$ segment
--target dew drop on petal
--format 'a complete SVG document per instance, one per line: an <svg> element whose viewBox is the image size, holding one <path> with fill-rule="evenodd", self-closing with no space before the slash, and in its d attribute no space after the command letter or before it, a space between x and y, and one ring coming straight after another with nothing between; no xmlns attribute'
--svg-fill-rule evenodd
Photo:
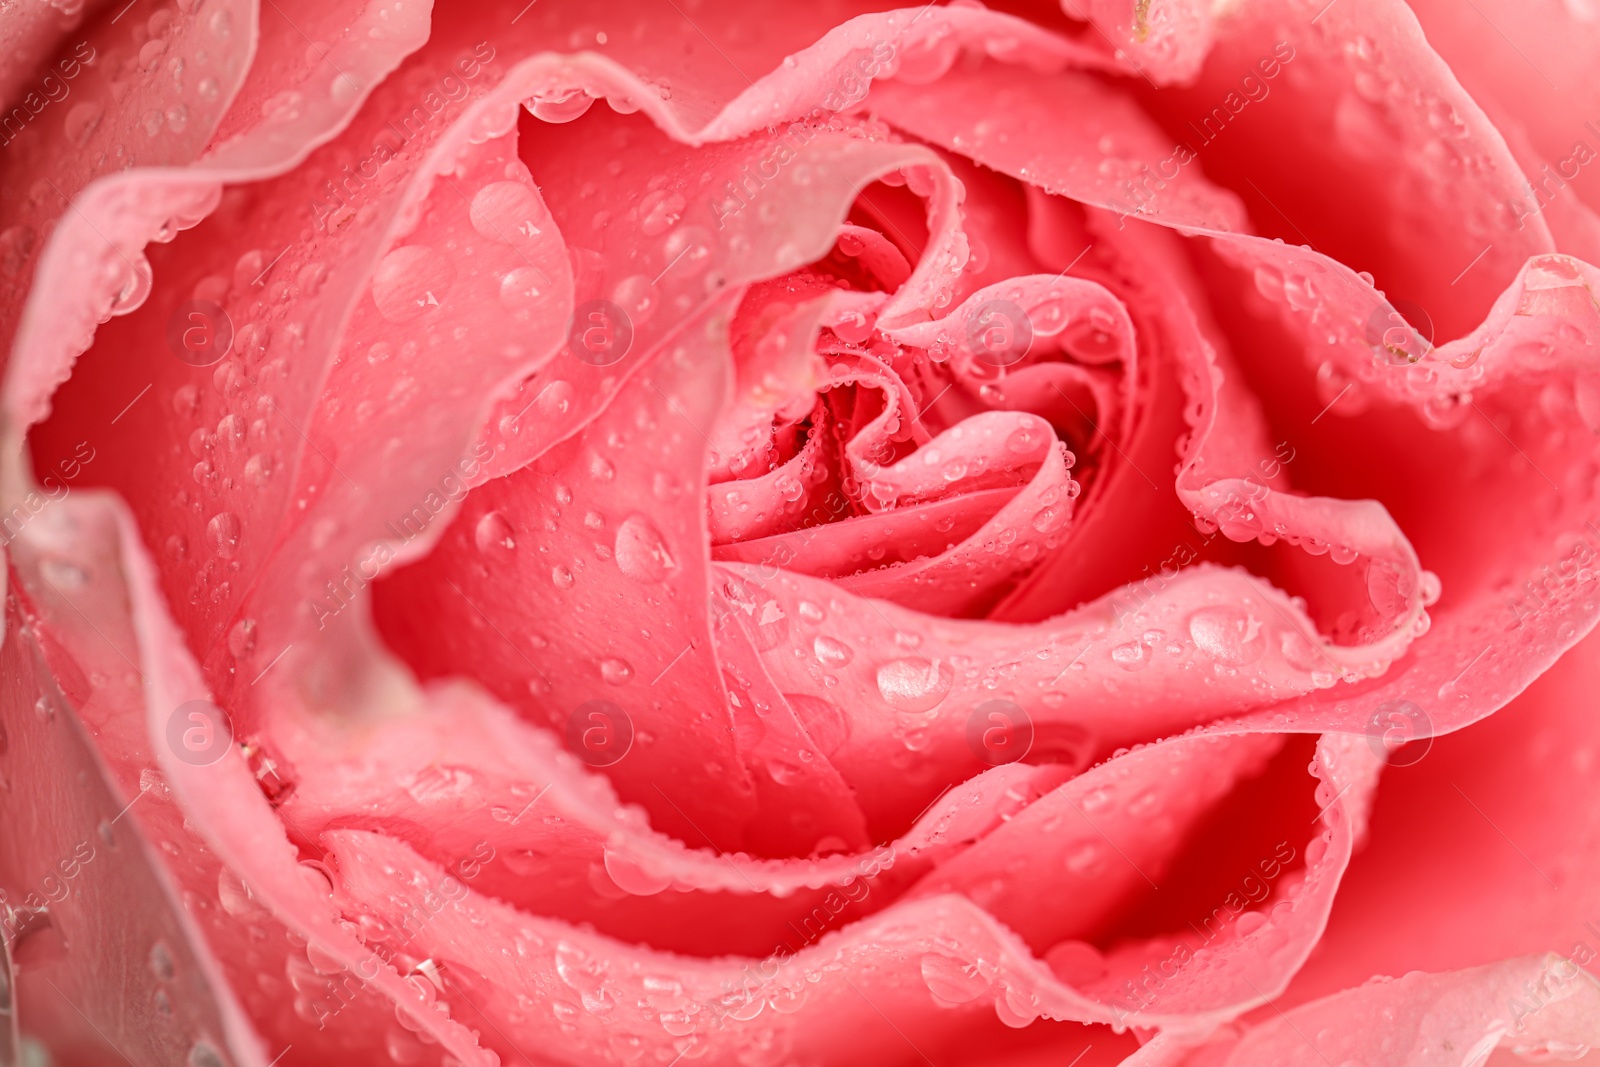
<svg viewBox="0 0 1600 1067"><path fill-rule="evenodd" d="M641 516L635 515L624 520L618 527L614 545L615 560L618 567L625 575L637 581L648 583L662 582L678 566L662 536L650 522Z"/></svg>
<svg viewBox="0 0 1600 1067"><path fill-rule="evenodd" d="M854 653L850 646L835 638L819 634L813 640L813 650L818 660L832 667L840 667L849 663L853 657Z"/></svg>
<svg viewBox="0 0 1600 1067"><path fill-rule="evenodd" d="M507 272L501 280L498 296L505 310L515 313L529 311L538 305L544 298L547 283L539 271L529 266L515 268Z"/></svg>
<svg viewBox="0 0 1600 1067"><path fill-rule="evenodd" d="M1189 617L1190 636L1199 650L1216 661L1232 667L1251 663L1263 653L1266 644L1259 621L1238 608L1223 606L1201 608Z"/></svg>
<svg viewBox="0 0 1600 1067"><path fill-rule="evenodd" d="M623 854L621 850L608 843L602 853L606 872L619 888L634 896L652 896L660 893L672 884L671 876L650 872L635 860Z"/></svg>
<svg viewBox="0 0 1600 1067"><path fill-rule="evenodd" d="M515 246L538 237L550 226L550 216L534 189L524 183L513 181L498 181L486 185L473 196L469 213L473 227L484 237Z"/></svg>
<svg viewBox="0 0 1600 1067"><path fill-rule="evenodd" d="M454 270L448 259L432 248L421 245L406 245L391 250L378 265L371 282L373 299L380 313L390 322L403 323L417 319L439 306L448 293L454 279Z"/></svg>
<svg viewBox="0 0 1600 1067"><path fill-rule="evenodd" d="M64 122L64 129L67 136L73 143L81 146L85 144L99 124L103 114L103 107L99 102L90 100L77 103L68 110Z"/></svg>
<svg viewBox="0 0 1600 1067"><path fill-rule="evenodd" d="M571 409L575 396L575 390L569 382L559 379L549 383L540 390L535 399L535 405L541 413L551 417L565 416Z"/></svg>
<svg viewBox="0 0 1600 1067"><path fill-rule="evenodd" d="M1141 641L1133 641L1116 647L1111 650L1111 658L1119 667L1129 671L1137 671L1142 669L1150 663L1152 657L1150 648Z"/></svg>
<svg viewBox="0 0 1600 1067"><path fill-rule="evenodd" d="M508 520L498 511L489 511L482 516L475 527L474 542L478 550L486 555L508 553L515 548L514 531Z"/></svg>
<svg viewBox="0 0 1600 1067"><path fill-rule="evenodd" d="M878 668L876 679L880 694L886 703L898 710L914 713L923 713L936 708L948 695L953 679L953 673L947 665L937 661L932 662L919 657L892 660Z"/></svg>
<svg viewBox="0 0 1600 1067"><path fill-rule="evenodd" d="M958 1005L968 1003L988 993L989 984L976 965L939 953L927 953L922 956L920 963L921 975L935 1001L944 1005Z"/></svg>
<svg viewBox="0 0 1600 1067"><path fill-rule="evenodd" d="M211 518L206 529L207 542L215 553L224 558L232 558L237 548L241 534L240 522L237 516L230 512L220 512Z"/></svg>

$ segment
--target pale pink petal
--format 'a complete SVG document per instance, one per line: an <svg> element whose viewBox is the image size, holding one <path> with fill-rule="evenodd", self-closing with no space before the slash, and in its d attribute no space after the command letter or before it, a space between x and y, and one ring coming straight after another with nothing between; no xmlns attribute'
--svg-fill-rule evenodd
<svg viewBox="0 0 1600 1067"><path fill-rule="evenodd" d="M179 901L195 889L214 894L220 867L201 839L191 832L162 775L151 768L154 756L140 705L141 651L127 611L118 539L130 531L125 514L99 501L60 501L9 544L13 565L4 648L7 710L0 734L6 844L1 862L6 880L3 972L8 1024L16 1011L30 1034L48 1034L102 1058L137 1057L158 1063L225 1053L233 1063L260 1067L269 1060L238 1003L249 969L212 953L224 942L241 949L247 935L225 915L197 914ZM12 1055L11 1035L0 1034L0 1050ZM116 681L91 685L90 676Z"/></svg>
<svg viewBox="0 0 1600 1067"><path fill-rule="evenodd" d="M1268 1067L1310 1067L1335 1062L1381 1062L1402 1067L1465 1067L1486 1062L1497 1048L1512 1052L1516 1062L1579 1059L1600 1040L1600 996L1593 979L1570 960L1551 953L1445 973L1413 971L1397 978L1377 977L1366 984L1293 1009L1242 1033L1226 1031L1199 1045L1162 1037L1125 1062L1132 1067Z"/></svg>
<svg viewBox="0 0 1600 1067"><path fill-rule="evenodd" d="M1600 181L1591 165L1599 148L1600 93L1589 75L1600 52L1600 33L1593 9L1581 4L1520 5L1485 1L1476 11L1427 0L1410 2L1430 43L1502 134L1522 165L1527 183L1510 207L1514 215L1542 214L1549 226L1560 250L1594 262L1600 258Z"/></svg>

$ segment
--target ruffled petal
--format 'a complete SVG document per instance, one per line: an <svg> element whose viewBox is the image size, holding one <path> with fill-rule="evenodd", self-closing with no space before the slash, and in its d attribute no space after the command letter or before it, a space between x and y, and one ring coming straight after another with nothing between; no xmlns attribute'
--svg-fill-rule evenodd
<svg viewBox="0 0 1600 1067"><path fill-rule="evenodd" d="M3 956L7 1032L0 1033L0 1052L18 1057L14 1019L31 1035L47 1034L103 1057L136 1057L159 1063L226 1056L232 1063L262 1067L269 1059L247 1020L236 991L248 989L249 966L214 953L222 943L241 950L249 938L227 915L193 911L185 902L193 891L215 894L220 865L188 825L163 776L151 767L155 757L140 705L143 658L127 612L119 548L132 529L125 512L99 500L58 500L10 544L13 563L3 656L7 689L4 725L0 725L0 782L4 783L6 846L0 865L5 882ZM172 737L210 726L174 712Z"/></svg>
<svg viewBox="0 0 1600 1067"><path fill-rule="evenodd" d="M1600 998L1591 979L1573 961L1553 955L1529 957L1458 971L1433 974L1415 971L1398 978L1378 977L1367 984L1290 1010L1242 1034L1227 1031L1203 1043L1191 1044L1164 1036L1127 1061L1131 1065L1218 1065L1222 1067L1255 1067L1259 1065L1308 1065L1369 1060L1409 1067L1484 1063L1500 1047L1525 1060L1581 1058L1600 1038Z"/></svg>

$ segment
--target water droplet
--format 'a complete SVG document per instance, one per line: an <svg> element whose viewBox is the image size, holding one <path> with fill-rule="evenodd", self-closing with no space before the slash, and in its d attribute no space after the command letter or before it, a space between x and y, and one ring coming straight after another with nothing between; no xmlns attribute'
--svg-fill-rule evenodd
<svg viewBox="0 0 1600 1067"><path fill-rule="evenodd" d="M635 328L641 326L653 316L660 302L660 293L650 278L642 274L628 276L617 284L612 292L612 300L628 317Z"/></svg>
<svg viewBox="0 0 1600 1067"><path fill-rule="evenodd" d="M230 512L221 512L211 518L206 528L207 541L213 551L222 558L231 558L237 549L241 535L241 527L238 517Z"/></svg>
<svg viewBox="0 0 1600 1067"><path fill-rule="evenodd" d="M1053 440L1053 435L1043 428L1030 426L1025 426L1012 431L1007 440L1006 445L1007 449L1013 453L1024 454L1038 450L1042 443Z"/></svg>
<svg viewBox="0 0 1600 1067"><path fill-rule="evenodd" d="M150 293L153 283L153 274L148 260L141 254L131 260L120 254L114 260L108 260L108 266L114 273L116 280L115 292L108 310L110 315L115 316L127 314L139 308Z"/></svg>
<svg viewBox="0 0 1600 1067"><path fill-rule="evenodd" d="M623 854L621 850L608 843L603 851L603 860L607 874L618 887L635 896L651 896L661 893L673 883L670 875L659 874L648 870L635 860Z"/></svg>
<svg viewBox="0 0 1600 1067"><path fill-rule="evenodd" d="M258 486L263 485L269 480L271 472L271 461L264 455L258 453L250 456L245 463L244 472L245 478L253 484Z"/></svg>
<svg viewBox="0 0 1600 1067"><path fill-rule="evenodd" d="M218 881L218 894L219 902L224 911L237 918L249 915L259 910L260 906L255 900L252 893L245 882L226 867L219 872Z"/></svg>
<svg viewBox="0 0 1600 1067"><path fill-rule="evenodd" d="M373 299L383 317L393 323L405 323L419 318L438 306L448 293L454 279L454 270L448 259L433 249L422 245L407 245L391 250L378 265L371 283Z"/></svg>
<svg viewBox="0 0 1600 1067"><path fill-rule="evenodd" d="M555 380L544 386L536 396L535 405L541 413L553 418L565 416L571 409L575 394L573 386L565 380Z"/></svg>
<svg viewBox="0 0 1600 1067"><path fill-rule="evenodd" d="M551 573L552 582L560 589L570 589L574 585L575 579L572 571L564 565L558 565L552 566Z"/></svg>
<svg viewBox="0 0 1600 1067"><path fill-rule="evenodd" d="M1263 653L1266 644L1259 621L1237 608L1225 606L1198 609L1189 619L1189 632L1196 646L1201 652L1223 664L1237 666L1251 663Z"/></svg>
<svg viewBox="0 0 1600 1067"><path fill-rule="evenodd" d="M489 511L482 516L476 525L474 533L474 542L478 550L486 555L503 555L514 550L515 544L513 528L507 519L498 511Z"/></svg>
<svg viewBox="0 0 1600 1067"><path fill-rule="evenodd" d="M1085 875L1094 871L1102 864L1104 857L1102 848L1094 842L1085 842L1073 848L1066 856L1066 867L1075 874Z"/></svg>
<svg viewBox="0 0 1600 1067"><path fill-rule="evenodd" d="M103 115L103 107L98 101L83 101L70 108L64 120L64 129L67 136L73 143L81 147L85 144L99 124Z"/></svg>
<svg viewBox="0 0 1600 1067"><path fill-rule="evenodd" d="M1151 649L1140 640L1113 647L1110 654L1112 659L1119 667L1129 671L1139 671L1150 664L1152 657Z"/></svg>
<svg viewBox="0 0 1600 1067"><path fill-rule="evenodd" d="M571 88L563 90L534 95L531 110L534 115L543 121L558 124L572 121L582 116L589 108L596 98L589 95L581 88Z"/></svg>
<svg viewBox="0 0 1600 1067"><path fill-rule="evenodd" d="M663 273L670 278L685 278L699 274L710 266L714 241L709 231L699 225L687 225L674 231L663 244Z"/></svg>
<svg viewBox="0 0 1600 1067"><path fill-rule="evenodd" d="M624 520L618 528L614 545L616 564L623 574L637 581L649 583L662 582L677 566L661 535L649 521L636 514Z"/></svg>
<svg viewBox="0 0 1600 1067"><path fill-rule="evenodd" d="M195 1047L189 1049L189 1067L227 1067L227 1059L222 1059L222 1055L204 1041L195 1041ZM226 11L218 11L218 14L227 14Z"/></svg>
<svg viewBox="0 0 1600 1067"><path fill-rule="evenodd" d="M784 694L813 744L826 756L831 756L846 744L851 731L849 720L838 706L824 699L806 694Z"/></svg>
<svg viewBox="0 0 1600 1067"><path fill-rule="evenodd" d="M519 267L507 272L500 282L499 297L502 305L508 312L517 313L530 311L542 301L547 282L541 272L532 267Z"/></svg>
<svg viewBox="0 0 1600 1067"><path fill-rule="evenodd" d="M782 1014L792 1014L801 1010L808 996L808 990L803 986L795 987L783 986L771 991L768 995L768 1002L775 1012Z"/></svg>
<svg viewBox="0 0 1600 1067"><path fill-rule="evenodd" d="M853 650L845 643L829 636L818 634L813 641L813 650L818 660L832 667L840 667L849 663L853 657Z"/></svg>
<svg viewBox="0 0 1600 1067"><path fill-rule="evenodd" d="M551 224L549 213L534 189L524 183L513 181L498 181L486 185L473 196L469 212L472 225L484 237L511 245L522 245L540 236Z"/></svg>
<svg viewBox="0 0 1600 1067"><path fill-rule="evenodd" d="M246 432L244 420L238 414L228 414L221 419L216 428L217 438L228 451L238 451L244 444Z"/></svg>
<svg viewBox="0 0 1600 1067"><path fill-rule="evenodd" d="M162 941L156 941L152 946L149 956L149 965L152 972L160 982L171 982L176 974L176 968L169 949Z"/></svg>
<svg viewBox="0 0 1600 1067"><path fill-rule="evenodd" d="M795 765L783 760L770 760L765 762L765 768L771 778L780 785L787 786L793 786L803 778L803 771Z"/></svg>
<svg viewBox="0 0 1600 1067"><path fill-rule="evenodd" d="M938 953L927 953L921 958L920 969L922 977L935 1001L943 1005L958 1005L968 1003L988 993L990 985L976 964Z"/></svg>
<svg viewBox="0 0 1600 1067"><path fill-rule="evenodd" d="M918 656L889 662L879 668L876 675L879 692L886 703L898 710L916 714L930 711L938 706L948 694L953 681L953 673L949 666L938 661L931 662Z"/></svg>
<svg viewBox="0 0 1600 1067"><path fill-rule="evenodd" d="M257 622L247 617L236 622L229 630L227 640L229 651L237 658L248 656L254 649L256 645Z"/></svg>
<svg viewBox="0 0 1600 1067"><path fill-rule="evenodd" d="M684 197L680 194L666 190L658 190L646 195L639 205L640 231L646 236L659 236L678 223L682 218L686 204Z"/></svg>
<svg viewBox="0 0 1600 1067"><path fill-rule="evenodd" d="M599 668L602 679L611 685L622 685L632 678L633 672L631 665L624 660L615 658L608 658L600 661Z"/></svg>
<svg viewBox="0 0 1600 1067"><path fill-rule="evenodd" d="M1028 1027L1039 1016L1038 999L1036 994L1009 984L1004 987L1002 995L996 999L994 1005L997 1017L1007 1026L1018 1029Z"/></svg>

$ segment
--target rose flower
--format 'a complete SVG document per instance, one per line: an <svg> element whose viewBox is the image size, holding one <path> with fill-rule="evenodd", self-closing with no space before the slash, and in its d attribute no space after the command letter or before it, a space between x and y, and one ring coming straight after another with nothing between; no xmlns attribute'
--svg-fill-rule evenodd
<svg viewBox="0 0 1600 1067"><path fill-rule="evenodd" d="M1588 0L1006 0L917 5L641 0L429 4L428 0L56 0L0 8L1 505L7 558L0 741L0 1063L79 1065L916 1064L1460 1065L1581 1054L1600 1037L1600 726L1592 712L1600 649L1573 647L1596 622L1600 303L1600 16Z"/></svg>

